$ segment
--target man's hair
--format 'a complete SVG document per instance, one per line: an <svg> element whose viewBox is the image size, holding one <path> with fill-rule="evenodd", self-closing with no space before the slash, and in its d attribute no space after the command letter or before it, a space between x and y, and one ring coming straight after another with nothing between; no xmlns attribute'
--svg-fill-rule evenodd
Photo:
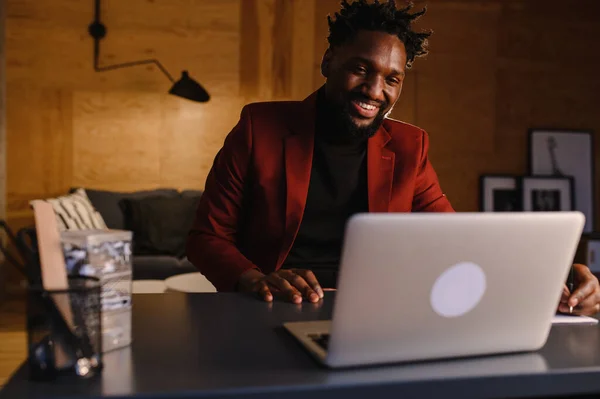
<svg viewBox="0 0 600 399"><path fill-rule="evenodd" d="M407 68L411 67L415 57L427 55L427 39L432 32L416 32L412 30L411 24L426 12L426 8L414 13L408 13L413 7L412 3L401 9L397 9L395 0L389 0L382 2L378 0L370 3L365 0L358 0L351 3L346 0L341 0L341 10L335 13L335 21L328 15L329 32L328 41L331 48L344 44L353 38L359 30L379 31L395 35L404 43L407 55Z"/></svg>

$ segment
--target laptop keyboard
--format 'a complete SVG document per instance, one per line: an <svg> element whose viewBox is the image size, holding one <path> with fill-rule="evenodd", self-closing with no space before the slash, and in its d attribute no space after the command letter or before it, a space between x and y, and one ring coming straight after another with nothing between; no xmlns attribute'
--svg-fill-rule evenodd
<svg viewBox="0 0 600 399"><path fill-rule="evenodd" d="M325 350L329 349L328 348L329 339L329 335L330 334L327 333L323 334L310 334L309 337L310 338Z"/></svg>

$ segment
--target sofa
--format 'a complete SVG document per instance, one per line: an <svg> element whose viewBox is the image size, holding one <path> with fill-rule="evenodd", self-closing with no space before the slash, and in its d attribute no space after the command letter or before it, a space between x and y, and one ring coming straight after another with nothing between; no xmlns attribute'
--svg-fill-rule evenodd
<svg viewBox="0 0 600 399"><path fill-rule="evenodd" d="M175 275L198 271L185 257L185 241L193 219L202 191L198 190L186 190L180 191L170 188L129 192L123 192L83 188L95 210L102 216L107 228L114 229L129 230L133 232L132 258L133 280L162 280Z"/></svg>

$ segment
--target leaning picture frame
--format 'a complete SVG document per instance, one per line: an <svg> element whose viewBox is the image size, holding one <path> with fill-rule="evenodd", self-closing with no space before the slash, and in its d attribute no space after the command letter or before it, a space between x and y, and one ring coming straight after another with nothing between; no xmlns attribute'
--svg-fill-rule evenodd
<svg viewBox="0 0 600 399"><path fill-rule="evenodd" d="M593 133L588 130L579 130L534 128L529 130L528 150L529 156L529 174L562 177L573 177L574 209L582 212L586 218L583 233L589 233L594 231L594 219L595 215L594 208L595 201L594 174L594 159L593 154L594 148Z"/></svg>
<svg viewBox="0 0 600 399"><path fill-rule="evenodd" d="M523 212L537 212L541 211L550 212L571 211L575 209L574 179L569 176L522 176L518 185L520 200Z"/></svg>
<svg viewBox="0 0 600 399"><path fill-rule="evenodd" d="M519 180L518 176L508 175L501 175L485 174L480 176L480 211L485 212L501 212L520 211L521 207L518 184Z"/></svg>

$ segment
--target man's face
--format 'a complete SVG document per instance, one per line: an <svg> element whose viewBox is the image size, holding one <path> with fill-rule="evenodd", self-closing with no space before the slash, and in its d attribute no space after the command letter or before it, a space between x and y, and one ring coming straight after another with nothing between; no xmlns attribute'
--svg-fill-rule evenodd
<svg viewBox="0 0 600 399"><path fill-rule="evenodd" d="M362 30L356 34L353 40L332 49L328 49L323 58L322 67L323 75L327 78L326 85L326 94L334 120L354 136L366 138L374 135L386 115L390 112L400 95L405 74L406 58L405 46L397 36L381 32Z"/></svg>

